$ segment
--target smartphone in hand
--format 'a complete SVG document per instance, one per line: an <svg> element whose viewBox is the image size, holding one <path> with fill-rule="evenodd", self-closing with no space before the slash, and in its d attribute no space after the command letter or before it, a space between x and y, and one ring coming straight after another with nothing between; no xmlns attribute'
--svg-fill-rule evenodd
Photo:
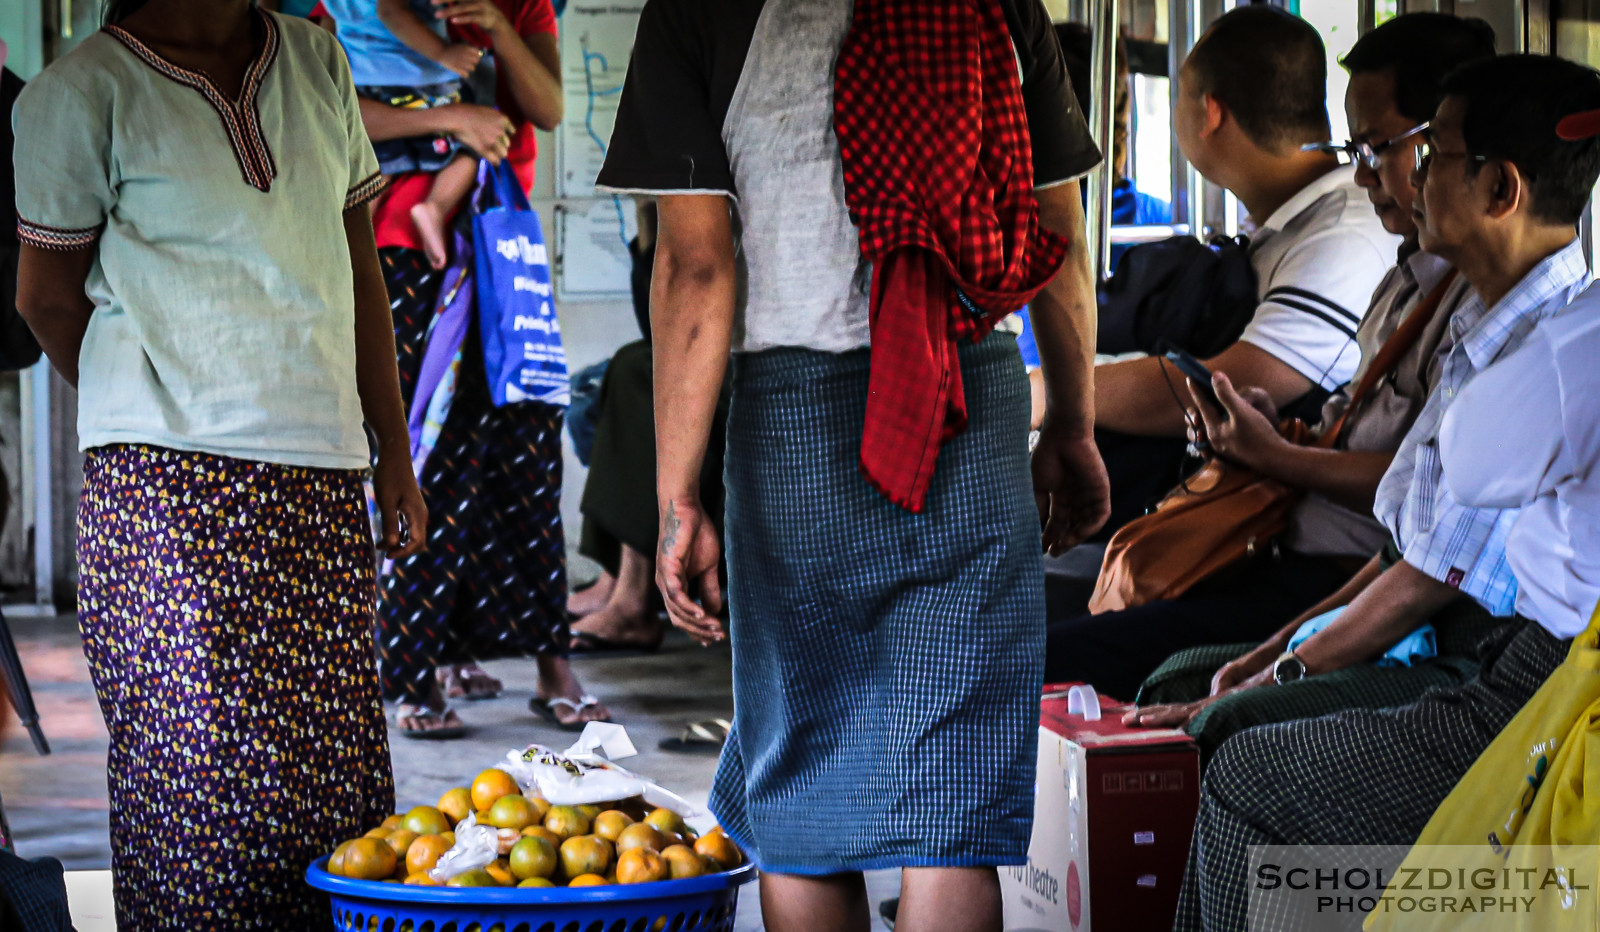
<svg viewBox="0 0 1600 932"><path fill-rule="evenodd" d="M1170 362L1195 385L1196 389L1202 398L1224 416L1228 414L1227 410L1221 403L1213 388L1211 371L1194 357L1184 350L1168 345L1164 354L1165 358Z"/></svg>

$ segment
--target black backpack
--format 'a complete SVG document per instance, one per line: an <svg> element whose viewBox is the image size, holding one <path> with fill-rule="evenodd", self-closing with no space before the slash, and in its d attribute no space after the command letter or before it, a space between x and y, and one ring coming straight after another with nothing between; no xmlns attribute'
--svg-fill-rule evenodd
<svg viewBox="0 0 1600 932"><path fill-rule="evenodd" d="M1178 236L1162 241L1134 246L1123 255L1112 277L1100 287L1098 297L1099 314L1098 353L1116 355L1133 352L1158 353L1163 344L1179 347L1202 359L1217 355L1237 341L1259 305L1256 274L1250 263L1247 238L1217 236L1205 244L1190 236Z"/></svg>

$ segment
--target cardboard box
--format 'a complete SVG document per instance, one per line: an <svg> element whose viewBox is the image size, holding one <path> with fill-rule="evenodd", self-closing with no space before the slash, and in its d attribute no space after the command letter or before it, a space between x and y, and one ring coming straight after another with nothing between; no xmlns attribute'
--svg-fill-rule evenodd
<svg viewBox="0 0 1600 932"><path fill-rule="evenodd" d="M1198 806L1199 773L1198 750L1182 730L1123 727L1120 716L1130 707L1104 698L1096 721L1076 709L1069 712L1069 684L1047 687L1042 703L1034 824L1027 867L1000 869L1006 932L1170 932ZM1076 698L1094 695L1086 686Z"/></svg>

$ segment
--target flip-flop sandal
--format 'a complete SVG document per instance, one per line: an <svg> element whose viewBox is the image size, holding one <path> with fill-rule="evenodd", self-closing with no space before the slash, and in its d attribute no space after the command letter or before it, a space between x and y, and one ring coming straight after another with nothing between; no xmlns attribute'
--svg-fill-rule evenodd
<svg viewBox="0 0 1600 932"><path fill-rule="evenodd" d="M652 644L613 640L587 632L573 631L569 643L569 656L605 654L612 657L647 656L659 653L664 635Z"/></svg>
<svg viewBox="0 0 1600 932"><path fill-rule="evenodd" d="M456 739L462 737L468 732L465 724L449 725L441 725L433 728L407 729L400 725L401 721L408 719L417 722L443 722L454 710L447 705L444 710L438 712L425 708L396 715L396 728L402 737L413 740L435 741Z"/></svg>
<svg viewBox="0 0 1600 932"><path fill-rule="evenodd" d="M600 704L596 697L585 694L578 702L562 697L556 697L546 700L542 700L536 697L529 701L529 710L549 723L567 732L581 732L590 722L582 720L563 722L556 713L557 708L567 708L575 715L580 715L586 710Z"/></svg>
<svg viewBox="0 0 1600 932"><path fill-rule="evenodd" d="M732 723L724 719L714 719L705 721L692 723L686 727L680 736L661 739L658 745L661 750L680 753L720 753L732 728Z"/></svg>

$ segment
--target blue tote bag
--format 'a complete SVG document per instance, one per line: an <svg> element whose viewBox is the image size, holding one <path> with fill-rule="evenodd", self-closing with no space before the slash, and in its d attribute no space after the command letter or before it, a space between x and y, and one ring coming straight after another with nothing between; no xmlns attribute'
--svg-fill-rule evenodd
<svg viewBox="0 0 1600 932"><path fill-rule="evenodd" d="M504 162L494 167L481 163L479 185L474 199L473 232L478 313L486 372L493 403L498 406L529 400L564 406L570 403L570 381L553 298L548 253L539 217L531 208L509 164Z"/></svg>

